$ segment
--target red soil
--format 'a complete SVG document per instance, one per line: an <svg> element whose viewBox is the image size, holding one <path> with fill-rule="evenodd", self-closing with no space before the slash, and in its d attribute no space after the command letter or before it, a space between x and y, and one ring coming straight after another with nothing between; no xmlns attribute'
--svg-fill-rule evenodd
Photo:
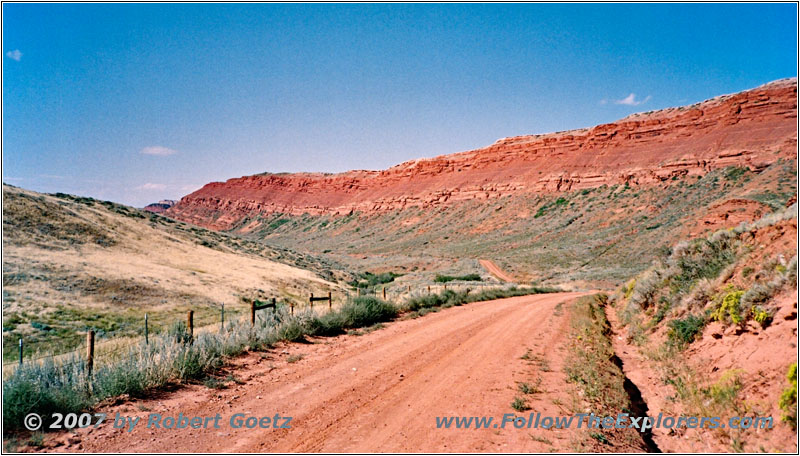
<svg viewBox="0 0 800 456"><path fill-rule="evenodd" d="M743 222L751 222L759 219L764 215L771 212L771 208L767 205L752 200L742 199L730 199L714 205L708 208L706 214L686 229L683 237L690 238L694 238L725 228L736 226Z"/></svg>

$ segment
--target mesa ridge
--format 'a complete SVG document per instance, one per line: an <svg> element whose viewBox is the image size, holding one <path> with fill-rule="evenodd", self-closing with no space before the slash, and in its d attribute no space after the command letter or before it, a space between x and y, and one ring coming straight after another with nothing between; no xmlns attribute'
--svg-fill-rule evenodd
<svg viewBox="0 0 800 456"><path fill-rule="evenodd" d="M492 199L512 194L562 192L617 184L658 185L677 177L701 176L715 169L738 165L757 172L781 158L793 159L797 142L797 79L792 77L735 94L717 97L694 105L632 115L618 121L589 128L555 133L504 138L485 148L425 159L412 160L381 171L356 170L337 174L311 173L259 174L210 183L183 198L165 212L167 216L213 229L230 229L243 219L254 215L275 213L320 215L382 212L412 207L427 208L455 204L460 201Z"/></svg>

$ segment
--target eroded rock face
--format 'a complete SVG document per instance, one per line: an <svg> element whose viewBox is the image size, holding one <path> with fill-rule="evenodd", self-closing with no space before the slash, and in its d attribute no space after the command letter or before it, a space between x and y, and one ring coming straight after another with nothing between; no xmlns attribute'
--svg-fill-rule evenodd
<svg viewBox="0 0 800 456"><path fill-rule="evenodd" d="M615 184L658 185L678 176L702 175L716 168L742 166L757 171L782 158L795 160L797 139L797 79L793 78L774 82L749 91L718 97L695 105L633 115L615 122L585 129L539 135L504 138L486 148L403 163L382 171L354 171L338 174L307 173L254 175L211 183L180 200L167 214L178 219L215 229L230 229L246 217L261 213L316 214L346 214L356 211L366 213L399 209L411 206L428 207L454 204L463 200L492 198L523 192L560 192Z"/></svg>
<svg viewBox="0 0 800 456"><path fill-rule="evenodd" d="M741 223L748 223L759 219L772 210L768 205L755 201L746 199L734 198L714 204L708 208L705 214L698 220L693 225L689 225L684 231L684 237L689 238L694 238L716 231L716 230L739 225Z"/></svg>

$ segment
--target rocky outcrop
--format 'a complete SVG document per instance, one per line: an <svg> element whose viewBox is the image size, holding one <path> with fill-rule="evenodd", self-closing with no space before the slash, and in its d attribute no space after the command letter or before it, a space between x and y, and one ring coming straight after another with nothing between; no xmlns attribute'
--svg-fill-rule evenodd
<svg viewBox="0 0 800 456"><path fill-rule="evenodd" d="M742 223L749 223L759 219L772 210L768 205L752 200L747 199L733 198L715 204L706 209L706 213L702 215L700 219L689 225L687 225L683 232L685 238L695 238L708 233L721 229L736 226Z"/></svg>
<svg viewBox="0 0 800 456"><path fill-rule="evenodd" d="M632 115L616 122L585 129L547 134L504 138L485 148L427 159L410 161L382 171L354 171L338 174L307 173L254 175L209 184L180 200L167 214L178 219L217 229L230 229L247 217L263 213L314 214L341 214L395 210L411 206L428 207L456 204L460 201L488 199L523 192L561 192L606 185L659 185L681 176L702 175L714 169L730 166L744 166L757 172L780 158L796 159L797 129L797 79L793 78L774 82L749 91L715 98L695 105Z"/></svg>
<svg viewBox="0 0 800 456"><path fill-rule="evenodd" d="M178 202L174 200L162 200L157 203L153 203L148 205L143 208L143 210L155 213L163 213L173 206Z"/></svg>

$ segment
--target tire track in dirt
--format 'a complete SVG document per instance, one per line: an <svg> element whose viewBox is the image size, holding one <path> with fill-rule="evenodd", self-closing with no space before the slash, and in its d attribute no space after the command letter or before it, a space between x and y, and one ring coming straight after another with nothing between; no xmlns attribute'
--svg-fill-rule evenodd
<svg viewBox="0 0 800 456"><path fill-rule="evenodd" d="M436 429L436 416L491 416L500 421L504 413L514 413L509 404L516 394L516 383L535 375L543 377L542 389L546 392L530 398L536 412L564 415L563 407L554 404L570 402L562 370L563 356L555 349L565 340L568 312L555 311L558 304L586 293L561 293L526 296L471 304L448 309L413 320L397 321L366 335L315 339L314 344L285 344L268 354L254 353L235 360L235 375L246 383L220 391L193 384L158 399L151 399L107 408L104 413L142 417L133 433L106 427L78 431L80 443L53 449L60 451L116 452L120 451L179 452L311 452L526 451L545 451L549 445L532 439L531 430L503 429ZM148 429L143 425L149 412L175 417L180 412L189 416L222 415L221 429ZM292 415L292 429L230 429L227 420L236 412L251 416ZM570 431L550 430L549 446L568 449ZM519 359L529 349L550 364L551 370L539 372L531 363ZM289 364L285 360L290 354L305 354L302 360Z"/></svg>
<svg viewBox="0 0 800 456"><path fill-rule="evenodd" d="M479 262L489 273L506 282L515 282L514 278L504 271L491 260L480 259Z"/></svg>

